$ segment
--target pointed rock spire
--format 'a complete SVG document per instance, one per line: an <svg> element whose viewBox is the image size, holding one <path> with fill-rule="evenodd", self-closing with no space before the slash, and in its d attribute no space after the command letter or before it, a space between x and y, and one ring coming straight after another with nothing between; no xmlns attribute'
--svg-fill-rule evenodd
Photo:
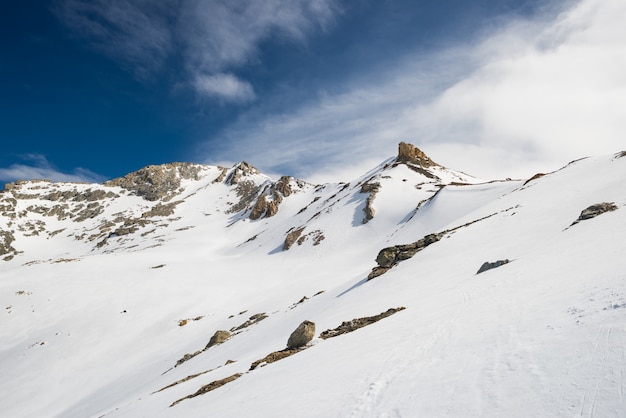
<svg viewBox="0 0 626 418"><path fill-rule="evenodd" d="M397 160L398 162L415 164L424 167L429 167L438 164L433 161L421 150L410 143L400 142L398 148L398 153Z"/></svg>

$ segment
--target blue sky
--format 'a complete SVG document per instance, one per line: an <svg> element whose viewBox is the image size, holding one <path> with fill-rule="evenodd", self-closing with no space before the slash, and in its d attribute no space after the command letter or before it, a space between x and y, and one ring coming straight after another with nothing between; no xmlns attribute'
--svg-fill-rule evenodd
<svg viewBox="0 0 626 418"><path fill-rule="evenodd" d="M623 0L482 0L478 1L338 0L56 0L49 2L25 0L6 5L0 17L2 56L0 63L0 181L34 178L98 181L120 176L150 164L183 161L228 165L245 159L271 175L292 175L314 181L349 180L395 153L398 141L411 141L444 165L483 177L522 177L555 168L584 155L616 152L624 149L626 94L626 4Z"/></svg>

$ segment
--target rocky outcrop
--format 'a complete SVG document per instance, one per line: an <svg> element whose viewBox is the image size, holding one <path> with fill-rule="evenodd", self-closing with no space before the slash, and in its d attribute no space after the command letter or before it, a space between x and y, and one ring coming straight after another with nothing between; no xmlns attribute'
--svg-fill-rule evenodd
<svg viewBox="0 0 626 418"><path fill-rule="evenodd" d="M261 367L283 359L304 350L308 346L302 346L297 348L291 349L288 348L274 352L269 354L263 358L255 361L251 364L250 371L254 370L258 367Z"/></svg>
<svg viewBox="0 0 626 418"><path fill-rule="evenodd" d="M223 330L219 330L214 333L214 334L209 341L206 346L205 349L207 349L213 346L221 344L226 341L231 337L231 333L229 331Z"/></svg>
<svg viewBox="0 0 626 418"><path fill-rule="evenodd" d="M197 396L205 394L218 388L239 378L244 374L238 373L233 375L232 375L222 379L214 381L208 384L203 386L194 393L183 398L177 400L169 406L172 407L185 400L193 398Z"/></svg>
<svg viewBox="0 0 626 418"><path fill-rule="evenodd" d="M233 205L228 209L227 213L236 213L244 210L248 208L251 203L257 198L260 188L254 181L248 180L238 180L235 191L240 201Z"/></svg>
<svg viewBox="0 0 626 418"><path fill-rule="evenodd" d="M524 186L531 182L544 176L545 176L545 173L537 173L523 183L523 187Z"/></svg>
<svg viewBox="0 0 626 418"><path fill-rule="evenodd" d="M382 249L376 258L377 265L368 276L368 281L383 274L399 262L410 258L423 249L432 244L439 241L446 233L442 232L440 233L430 234L413 243L393 246Z"/></svg>
<svg viewBox="0 0 626 418"><path fill-rule="evenodd" d="M590 206L582 211L578 219L579 221L593 218L601 214L611 211L617 210L619 208L612 202L609 203L605 202L603 203L595 204Z"/></svg>
<svg viewBox="0 0 626 418"><path fill-rule="evenodd" d="M289 232L288 232L283 244L283 251L289 250L293 245L300 237L305 228L306 227L299 227L301 228L293 229Z"/></svg>
<svg viewBox="0 0 626 418"><path fill-rule="evenodd" d="M592 205L583 210L579 216L570 226L572 226L584 220L588 220L604 213L617 210L619 208L612 202L605 202Z"/></svg>
<svg viewBox="0 0 626 418"><path fill-rule="evenodd" d="M243 160L242 162L234 166L231 171L228 175L225 181L226 185L236 185L244 178L251 175L260 174L260 171L250 164Z"/></svg>
<svg viewBox="0 0 626 418"><path fill-rule="evenodd" d="M259 313L252 315L249 319L240 325L235 327L231 328L230 332L233 333L237 331L239 331L255 324L267 318L268 316L264 313Z"/></svg>
<svg viewBox="0 0 626 418"><path fill-rule="evenodd" d="M494 262L487 262L483 263L479 269L476 274L479 274L484 272L501 266L509 263L511 261L507 259L502 259L504 260L498 260Z"/></svg>
<svg viewBox="0 0 626 418"><path fill-rule="evenodd" d="M360 328L370 325L405 309L405 307L400 307L396 308L391 308L386 311L374 316L357 318L350 321L346 321L336 328L324 331L320 334L320 338L325 340L331 338L354 331Z"/></svg>
<svg viewBox="0 0 626 418"><path fill-rule="evenodd" d="M4 261L8 261L13 258L17 251L12 245L15 240L13 233L9 231L0 230L0 256L4 256L3 259Z"/></svg>
<svg viewBox="0 0 626 418"><path fill-rule="evenodd" d="M373 207L373 202L375 198L381 187L380 183L376 182L370 182L371 180L367 182L361 186L360 193L370 193L366 200L365 207L363 208L364 216L362 220L362 224L366 224L368 222L373 218L375 214L375 210Z"/></svg>
<svg viewBox="0 0 626 418"><path fill-rule="evenodd" d="M249 216L249 219L256 220L273 216L278 212L279 206L282 203L283 199L294 193L294 190L291 185L292 178L288 176L282 176L278 181L269 186L267 186L258 198ZM305 183L299 180L298 180L294 180L301 188Z"/></svg>
<svg viewBox="0 0 626 418"><path fill-rule="evenodd" d="M305 320L296 328L290 336L287 343L287 349L293 349L298 348L304 346L310 342L314 338L315 334L315 323Z"/></svg>
<svg viewBox="0 0 626 418"><path fill-rule="evenodd" d="M138 196L140 196L149 201L153 201L160 200L167 201L179 193L182 179L199 180L203 166L196 164L175 162L175 163L148 166L122 177L105 182L104 186L116 186L127 190Z"/></svg>
<svg viewBox="0 0 626 418"><path fill-rule="evenodd" d="M399 162L412 164L427 168L438 164L433 161L421 150L410 143L400 142L398 146L398 155L396 160Z"/></svg>
<svg viewBox="0 0 626 418"><path fill-rule="evenodd" d="M184 201L181 200L165 204L160 203L160 202L155 205L149 210L141 214L142 219L153 217L165 217L174 214L175 207Z"/></svg>

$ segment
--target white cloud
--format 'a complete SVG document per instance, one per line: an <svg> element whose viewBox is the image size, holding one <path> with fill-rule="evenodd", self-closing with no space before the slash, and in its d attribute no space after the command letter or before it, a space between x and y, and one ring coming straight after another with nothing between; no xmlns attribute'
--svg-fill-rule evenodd
<svg viewBox="0 0 626 418"><path fill-rule="evenodd" d="M212 75L198 75L194 81L194 88L204 96L217 97L227 101L236 102L248 102L255 99L255 93L250 83L241 80L231 74L220 73Z"/></svg>
<svg viewBox="0 0 626 418"><path fill-rule="evenodd" d="M397 69L380 77L376 83L361 83L350 87L347 93L323 96L286 114L275 116L251 115L223 133L222 142L230 145L220 152L237 156L245 149L245 157L263 168L290 170L289 174L319 179L326 173L368 158L392 155L399 140L410 141L421 147L437 161L447 166L485 177L525 177L540 171L553 170L573 159L587 155L611 153L624 148L623 139L626 126L626 42L626 3L621 0L581 0L561 14L537 16L534 20L511 20L473 44L461 45L428 55L421 54L396 65Z"/></svg>
<svg viewBox="0 0 626 418"><path fill-rule="evenodd" d="M184 71L182 84L194 89L199 94L228 100L232 98L232 89L207 87L215 85L210 77L224 80L237 67L257 59L258 44L272 36L281 36L286 39L299 42L318 27L322 29L330 23L339 10L334 0L163 0L159 1L141 0L59 0L56 13L63 22L77 33L90 40L99 49L136 73L140 78L157 74L166 60L172 57L181 58ZM244 93L249 97L253 87L245 88L245 82L239 81L238 94ZM235 77L231 74L228 79L231 86ZM197 79L209 79L208 83Z"/></svg>
<svg viewBox="0 0 626 418"><path fill-rule="evenodd" d="M0 181L5 182L9 182L19 180L31 180L35 179L44 180L49 180L57 182L78 182L99 183L103 182L106 178L84 168L76 168L70 173L65 173L59 170L55 167L41 154L28 154L21 156L24 161L30 162L25 164L13 164L5 168L0 168Z"/></svg>

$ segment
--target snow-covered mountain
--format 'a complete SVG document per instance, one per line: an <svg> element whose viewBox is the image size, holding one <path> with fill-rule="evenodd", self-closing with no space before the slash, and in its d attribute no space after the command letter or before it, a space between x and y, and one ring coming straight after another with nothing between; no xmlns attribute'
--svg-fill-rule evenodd
<svg viewBox="0 0 626 418"><path fill-rule="evenodd" d="M270 179L245 161L229 168L180 163L148 167L101 185L31 181L8 184L0 195L0 299L3 310L0 331L0 415L10 417L370 417L456 416L463 417L626 416L626 329L626 153L578 160L555 172L525 180L484 181L439 165L411 144L400 143L398 153L351 183L315 185L290 177Z"/></svg>

